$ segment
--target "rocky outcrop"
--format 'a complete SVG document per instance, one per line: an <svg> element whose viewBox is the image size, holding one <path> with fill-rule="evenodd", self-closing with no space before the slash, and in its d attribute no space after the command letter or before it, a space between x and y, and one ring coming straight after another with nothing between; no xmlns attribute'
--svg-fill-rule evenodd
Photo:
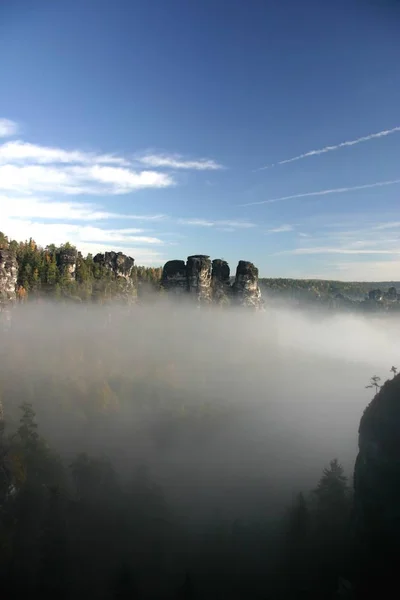
<svg viewBox="0 0 400 600"><path fill-rule="evenodd" d="M97 254L93 259L95 263L110 271L111 274L116 278L124 279L130 283L131 281L131 276L134 265L134 259L120 252L117 253L112 251L104 254Z"/></svg>
<svg viewBox="0 0 400 600"><path fill-rule="evenodd" d="M211 278L212 292L212 299L217 304L228 304L230 301L231 292L230 277L230 269L228 263L221 259L214 259L212 262L212 274Z"/></svg>
<svg viewBox="0 0 400 600"><path fill-rule="evenodd" d="M236 275L232 290L235 300L239 305L258 309L262 306L261 293L258 283L258 270L253 263L246 261L239 261L236 272Z"/></svg>
<svg viewBox="0 0 400 600"><path fill-rule="evenodd" d="M194 299L200 304L207 304L212 302L216 304L229 304L233 302L242 306L258 309L262 307L261 293L258 284L258 270L252 263L244 261L239 262L234 283L230 285L230 271L228 263L221 259L215 259L211 262L210 257L206 255L193 255L188 257L187 263L181 260L171 260L164 265L161 283L163 289L174 294L185 295Z"/></svg>
<svg viewBox="0 0 400 600"><path fill-rule="evenodd" d="M71 280L75 280L76 274L76 268L78 253L76 249L72 247L61 247L57 253L57 263L62 274Z"/></svg>
<svg viewBox="0 0 400 600"><path fill-rule="evenodd" d="M175 295L184 295L187 291L186 263L182 260L172 260L165 263L162 274L161 283L162 288L166 290L166 291Z"/></svg>
<svg viewBox="0 0 400 600"><path fill-rule="evenodd" d="M195 255L187 257L186 272L187 292L191 295L201 304L208 303L212 301L211 276L211 261L209 256L203 255Z"/></svg>
<svg viewBox="0 0 400 600"><path fill-rule="evenodd" d="M15 255L10 250L4 249L0 249L0 308L3 308L16 300L16 287L18 275L18 264Z"/></svg>
<svg viewBox="0 0 400 600"><path fill-rule="evenodd" d="M132 273L134 265L134 259L120 252L112 252L100 253L93 258L94 263L99 266L103 270L113 283L112 285L113 291L112 298L128 303L135 302L137 298L137 289L132 277Z"/></svg>
<svg viewBox="0 0 400 600"><path fill-rule="evenodd" d="M393 286L389 288L386 294L386 299L391 302L394 302L398 300L398 296L396 288Z"/></svg>
<svg viewBox="0 0 400 600"><path fill-rule="evenodd" d="M397 576L397 561L400 554L400 374L386 382L365 410L360 422L359 433L359 449L354 472L354 526L360 564L359 571L359 588L368 589L382 592L382 585L388 582L393 576Z"/></svg>

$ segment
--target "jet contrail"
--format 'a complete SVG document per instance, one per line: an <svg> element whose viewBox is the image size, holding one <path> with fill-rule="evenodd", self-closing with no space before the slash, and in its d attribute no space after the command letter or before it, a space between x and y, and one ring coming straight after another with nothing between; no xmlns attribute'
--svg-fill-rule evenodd
<svg viewBox="0 0 400 600"><path fill-rule="evenodd" d="M293 199L316 196L320 196L337 193L343 193L366 189L392 185L400 183L400 179L394 180L384 181L368 184L350 187L346 187L331 189L317 191L292 195L261 201L243 204L241 205L242 207L273 203Z"/></svg>
<svg viewBox="0 0 400 600"><path fill-rule="evenodd" d="M281 165L297 161L306 158L323 154L329 152L337 150L343 147L352 146L364 142L379 138L384 137L396 132L400 132L400 125L391 129L372 134L353 140L343 142L336 145L327 146L321 149L313 150L289 159L283 160L273 164L262 167L257 170L263 170L271 168L278 165Z"/></svg>

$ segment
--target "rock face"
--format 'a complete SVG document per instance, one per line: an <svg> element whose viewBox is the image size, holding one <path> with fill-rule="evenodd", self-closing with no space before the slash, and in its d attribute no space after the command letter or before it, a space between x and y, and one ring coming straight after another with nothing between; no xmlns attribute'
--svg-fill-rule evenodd
<svg viewBox="0 0 400 600"><path fill-rule="evenodd" d="M16 288L18 273L18 264L15 256L11 251L4 249L0 249L0 309L3 308L16 300Z"/></svg>
<svg viewBox="0 0 400 600"><path fill-rule="evenodd" d="M57 254L57 263L62 274L63 274L72 280L74 280L76 275L76 268L77 258L78 254L76 248L61 248Z"/></svg>
<svg viewBox="0 0 400 600"><path fill-rule="evenodd" d="M400 374L386 382L366 409L360 421L359 434L359 449L354 472L354 525L360 563L360 588L379 591L393 576L397 576L397 560L400 553Z"/></svg>
<svg viewBox="0 0 400 600"><path fill-rule="evenodd" d="M112 251L104 254L98 254L93 258L94 262L109 270L115 277L124 279L128 282L131 283L131 276L134 265L134 259L120 252L117 253Z"/></svg>
<svg viewBox="0 0 400 600"><path fill-rule="evenodd" d="M397 301L398 297L396 288L393 286L389 288L386 295L387 300L392 301L392 302Z"/></svg>
<svg viewBox="0 0 400 600"><path fill-rule="evenodd" d="M113 297L122 301L130 303L137 301L137 290L134 282L131 276L134 265L134 259L120 252L117 253L112 251L104 254L98 253L93 259L94 263L100 266L108 272L113 283L114 289Z"/></svg>
<svg viewBox="0 0 400 600"><path fill-rule="evenodd" d="M383 294L381 290L379 289L373 289L375 290L370 290L368 294L369 300L378 301L382 301L383 297Z"/></svg>
<svg viewBox="0 0 400 600"><path fill-rule="evenodd" d="M236 272L236 275L232 290L236 301L239 305L254 308L260 308L262 304L261 297L261 292L258 285L258 270L253 263L245 261L239 261Z"/></svg>
<svg viewBox="0 0 400 600"><path fill-rule="evenodd" d="M212 262L212 299L217 304L222 304L229 303L231 294L230 277L230 269L228 263L221 259L214 259Z"/></svg>
<svg viewBox="0 0 400 600"><path fill-rule="evenodd" d="M166 291L175 295L184 295L187 291L186 263L182 260L172 260L165 263L162 274L161 285Z"/></svg>
<svg viewBox="0 0 400 600"><path fill-rule="evenodd" d="M187 291L201 304L208 303L212 300L211 277L211 261L209 256L203 255L194 255L187 258L186 271Z"/></svg>
<svg viewBox="0 0 400 600"><path fill-rule="evenodd" d="M221 259L216 259L211 262L210 257L206 255L193 255L188 257L187 263L181 260L171 260L164 265L161 283L162 288L175 295L186 295L193 298L200 304L207 304L212 302L216 304L228 304L232 301L239 305L258 309L262 307L261 293L258 284L258 270L252 263L244 261L239 262L234 283L230 285L230 271L228 263Z"/></svg>

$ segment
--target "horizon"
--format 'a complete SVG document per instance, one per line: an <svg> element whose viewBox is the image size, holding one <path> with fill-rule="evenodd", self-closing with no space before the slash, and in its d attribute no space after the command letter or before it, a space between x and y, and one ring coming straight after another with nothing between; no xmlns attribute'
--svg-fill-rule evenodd
<svg viewBox="0 0 400 600"><path fill-rule="evenodd" d="M33 5L1 6L0 68L7 86L0 100L0 231L18 242L32 237L39 246L69 242L84 254L114 250L134 257L136 265L161 267L165 262L203 252L213 258L225 258L232 268L245 256L258 267L260 278L384 283L400 280L400 215L398 207L400 176L396 160L400 146L399 4L340 0L333 5L324 7L316 0L274 2L257 0L250 7L238 1L227 6L207 0L198 7L176 0L169 3L119 0L111 6L104 0L61 0L56 5L40 0Z"/></svg>

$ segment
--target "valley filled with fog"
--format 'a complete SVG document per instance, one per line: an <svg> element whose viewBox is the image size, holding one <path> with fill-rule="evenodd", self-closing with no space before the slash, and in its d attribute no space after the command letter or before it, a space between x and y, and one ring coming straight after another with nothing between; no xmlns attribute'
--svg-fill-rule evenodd
<svg viewBox="0 0 400 600"><path fill-rule="evenodd" d="M33 404L42 432L65 455L82 450L110 455L123 472L141 463L176 502L184 504L190 514L197 508L213 510L221 503L243 512L279 505L301 486L313 482L329 459L337 455L350 476L357 451L358 422L372 394L365 387L373 375L389 378L389 370L400 354L397 319L293 312L281 308L250 314L242 310L200 310L184 305L177 307L161 303L151 307L74 308L51 305L28 305L17 309L3 346L0 367L5 412L15 419L17 405L28 399Z"/></svg>

